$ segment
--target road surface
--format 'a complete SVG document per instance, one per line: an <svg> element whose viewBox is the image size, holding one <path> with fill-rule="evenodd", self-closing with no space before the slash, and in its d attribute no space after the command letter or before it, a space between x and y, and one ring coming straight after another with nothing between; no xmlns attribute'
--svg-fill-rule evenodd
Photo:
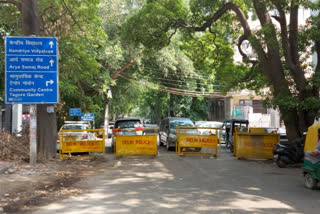
<svg viewBox="0 0 320 214"><path fill-rule="evenodd" d="M320 190L309 190L303 187L303 178L300 168L293 167L284 169L280 169L271 161L240 160L233 158L227 150L223 149L219 159L204 157L179 157L173 151L168 152L162 147L157 158L143 157L132 157L114 158L112 154L108 154L109 160L106 164L106 170L97 176L91 177L75 184L79 188L87 189L88 193L76 196L41 207L34 213L41 214L61 213L72 214L93 213L97 214L114 213L134 213L138 214L147 213L174 213L189 214L193 213L246 214L257 213L262 214L279 213L294 214L298 213L319 214Z"/></svg>

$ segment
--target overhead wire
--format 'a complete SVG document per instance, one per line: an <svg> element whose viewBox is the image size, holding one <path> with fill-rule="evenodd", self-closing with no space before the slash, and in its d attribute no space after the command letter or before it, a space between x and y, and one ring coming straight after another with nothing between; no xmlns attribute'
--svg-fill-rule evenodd
<svg viewBox="0 0 320 214"><path fill-rule="evenodd" d="M190 76L188 77L187 75L187 78L192 78L196 79L207 80L211 78L210 76L199 76L201 75L194 73L189 73L191 72L185 74ZM157 73L163 73L163 69L159 69L150 67L149 66L145 66L142 68L147 68L148 70L152 72L153 71ZM192 69L194 70L192 71L202 71L200 70Z"/></svg>
<svg viewBox="0 0 320 214"><path fill-rule="evenodd" d="M188 89L175 88L167 87L169 86L160 85L161 87L165 87L170 89L172 90L181 91L195 93L202 93L200 94L208 93L212 94L213 93L220 93L218 92L206 92L196 91L186 90ZM140 81L144 81L142 80L138 80L134 78L125 76L123 75L120 76L123 77L125 79L129 80L138 81L143 84L145 83ZM158 84L154 82L153 82L145 81L149 83Z"/></svg>
<svg viewBox="0 0 320 214"><path fill-rule="evenodd" d="M148 82L142 82L138 80L133 78L129 78L124 76L120 74L119 76L133 83L142 84L147 87L154 90L157 90L170 93L173 94L186 96L199 97L206 97L210 98L223 97L220 93L216 92L210 93L211 92L207 92L193 91L176 88L172 88L161 85L160 87L153 87L146 83L150 83Z"/></svg>
<svg viewBox="0 0 320 214"><path fill-rule="evenodd" d="M186 83L186 81L184 80L179 80L164 78L156 77L152 77L153 79L166 80L164 81L175 82L179 82ZM214 86L218 87L219 85L207 83L196 83L199 85L203 85ZM196 79L186 78L187 79L195 80ZM185 78L184 76L183 78Z"/></svg>
<svg viewBox="0 0 320 214"><path fill-rule="evenodd" d="M162 81L158 81L142 78L139 80L144 80L150 82L158 84L163 84L167 86L177 87L181 88L185 88L189 86L188 85L192 84L196 85L207 86L205 87L210 88L210 86L216 86L218 85L207 84L195 83L195 82L193 83L181 81L182 82L181 84L177 83L167 82ZM129 77L123 74L121 75L128 78L132 78L133 77ZM164 79L162 80L171 81L168 79ZM161 77L160 79L162 79ZM186 84L183 84L184 83Z"/></svg>

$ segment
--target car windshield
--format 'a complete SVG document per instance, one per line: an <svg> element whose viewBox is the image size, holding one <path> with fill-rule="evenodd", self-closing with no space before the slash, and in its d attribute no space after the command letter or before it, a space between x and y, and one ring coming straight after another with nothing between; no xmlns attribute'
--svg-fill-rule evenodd
<svg viewBox="0 0 320 214"><path fill-rule="evenodd" d="M71 125L64 125L62 128L62 130L80 130L87 129L87 127L83 125L79 125L73 124L75 125L71 124L73 125L69 124Z"/></svg>
<svg viewBox="0 0 320 214"><path fill-rule="evenodd" d="M192 127L195 125L191 122L193 121L187 120L172 120L174 121L170 121L170 128L173 129L174 129L178 126L181 126Z"/></svg>
<svg viewBox="0 0 320 214"><path fill-rule="evenodd" d="M221 128L222 127L222 123L211 123L210 122L202 124L203 127L208 127L217 128Z"/></svg>
<svg viewBox="0 0 320 214"><path fill-rule="evenodd" d="M115 128L120 128L124 129L129 128L135 128L141 126L141 122L138 120L131 120L129 121L120 121L116 122Z"/></svg>
<svg viewBox="0 0 320 214"><path fill-rule="evenodd" d="M195 126L202 127L204 127L202 126L208 122L204 122L198 121L196 123L195 121Z"/></svg>

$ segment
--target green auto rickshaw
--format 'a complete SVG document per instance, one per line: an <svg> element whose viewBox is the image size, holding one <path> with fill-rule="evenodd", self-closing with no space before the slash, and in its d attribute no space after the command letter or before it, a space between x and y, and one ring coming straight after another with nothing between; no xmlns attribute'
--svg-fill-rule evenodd
<svg viewBox="0 0 320 214"><path fill-rule="evenodd" d="M310 189L314 189L317 188L317 185L320 180L320 162L313 163L309 160L305 158L304 163L303 169L304 179L304 186ZM317 143L318 141L318 130L320 127L320 123L317 122L308 128L308 130L305 142L305 146L304 150L305 152L310 151L314 151Z"/></svg>

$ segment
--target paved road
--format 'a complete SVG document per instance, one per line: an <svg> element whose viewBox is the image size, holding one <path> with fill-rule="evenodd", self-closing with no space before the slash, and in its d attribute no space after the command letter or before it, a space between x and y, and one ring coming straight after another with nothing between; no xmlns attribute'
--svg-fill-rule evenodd
<svg viewBox="0 0 320 214"><path fill-rule="evenodd" d="M223 150L220 158L216 159L196 157L179 157L173 152L168 152L161 147L158 158L142 157L131 157L115 159L106 163L106 170L103 174L81 181L77 186L90 189L89 193L67 199L45 206L38 210L36 214L62 213L71 214L93 213L97 214L112 213L134 213L138 214L145 213L179 213L183 214L200 213L242 214L255 213L263 214L278 213L284 213L293 214L298 213L319 214L320 194L319 190L314 191L303 188L303 179L300 168L281 169L269 161L254 161L233 159L229 152Z"/></svg>

